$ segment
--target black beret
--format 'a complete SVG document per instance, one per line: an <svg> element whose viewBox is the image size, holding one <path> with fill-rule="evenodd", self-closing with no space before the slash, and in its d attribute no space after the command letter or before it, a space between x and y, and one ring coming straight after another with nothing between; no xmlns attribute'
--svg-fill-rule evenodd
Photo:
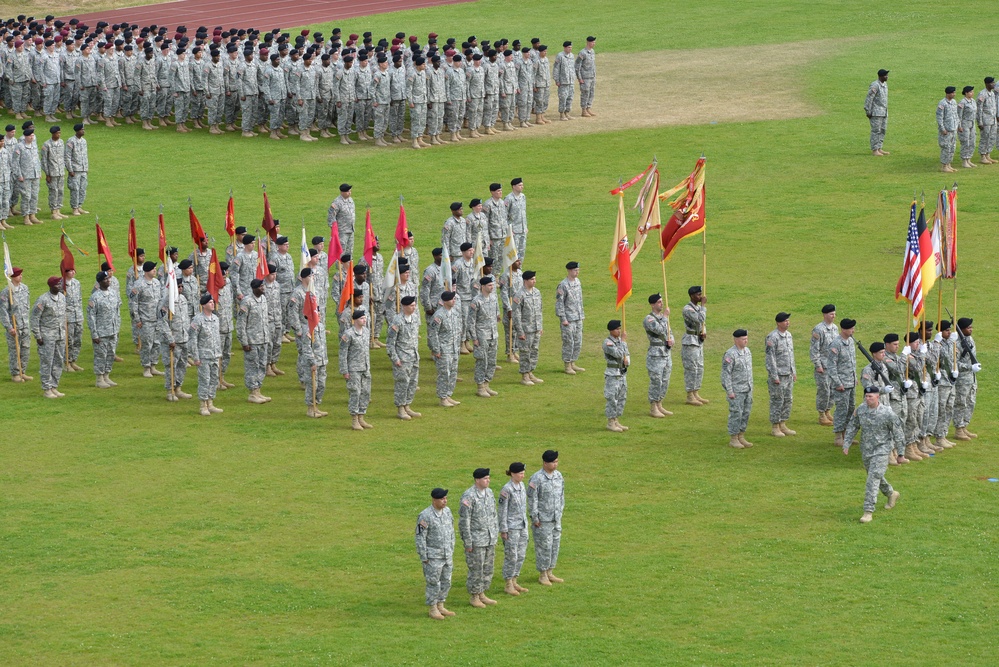
<svg viewBox="0 0 999 667"><path fill-rule="evenodd" d="M411 295L407 295L409 296L402 297L401 302L402 305L413 305L416 301L416 297Z"/></svg>
<svg viewBox="0 0 999 667"><path fill-rule="evenodd" d="M449 301L455 299L456 293L452 291L444 291L441 295L441 301Z"/></svg>
<svg viewBox="0 0 999 667"><path fill-rule="evenodd" d="M945 89L945 94L955 93L957 89L953 86L947 86Z"/></svg>
<svg viewBox="0 0 999 667"><path fill-rule="evenodd" d="M96 274L96 282L100 282L104 280L108 277L108 274L104 271L102 270Z"/></svg>
<svg viewBox="0 0 999 667"><path fill-rule="evenodd" d="M594 42L596 41L596 37L592 36L587 36L585 41L590 42Z"/></svg>
<svg viewBox="0 0 999 667"><path fill-rule="evenodd" d="M740 328L735 330L732 335L736 338L748 336L748 331L745 329Z"/></svg>
<svg viewBox="0 0 999 667"><path fill-rule="evenodd" d="M253 234L244 234L242 238L242 242L244 245L248 245L257 239ZM245 232L245 227L244 230Z"/></svg>
<svg viewBox="0 0 999 667"><path fill-rule="evenodd" d="M23 131L23 136L30 136L34 134L34 128L30 127Z"/></svg>
<svg viewBox="0 0 999 667"><path fill-rule="evenodd" d="M354 275L362 275L366 273L367 267L359 264L353 267L353 271Z"/></svg>
<svg viewBox="0 0 999 667"><path fill-rule="evenodd" d="M421 56L416 56L413 60L414 65L418 66L419 65L425 64L426 60L425 58Z"/></svg>
<svg viewBox="0 0 999 667"><path fill-rule="evenodd" d="M503 54L505 57L509 57L513 55L513 51L509 49L508 49L504 51Z"/></svg>
<svg viewBox="0 0 999 667"><path fill-rule="evenodd" d="M193 262L189 259L184 259L179 263L179 267L181 270L185 270L193 266Z"/></svg>
<svg viewBox="0 0 999 667"><path fill-rule="evenodd" d="M83 130L85 129L85 125L81 123L78 123L74 125L74 131L78 131Z"/></svg>
<svg viewBox="0 0 999 667"><path fill-rule="evenodd" d="M783 311L778 313L775 317L775 322L779 323L785 321L789 319L791 315Z"/></svg>
<svg viewBox="0 0 999 667"><path fill-rule="evenodd" d="M33 127L33 122L32 120L28 120L23 123L22 124L22 130L27 129L31 127Z"/></svg>
<svg viewBox="0 0 999 667"><path fill-rule="evenodd" d="M493 258L487 257L485 257L483 261L484 261L484 266L489 266L489 267L493 266L494 262Z"/></svg>
<svg viewBox="0 0 999 667"><path fill-rule="evenodd" d="M352 320L356 320L366 316L366 312L362 309L355 309L352 313Z"/></svg>
<svg viewBox="0 0 999 667"><path fill-rule="evenodd" d="M103 262L101 265L101 270L105 272L110 272L111 268L110 264L107 262Z"/></svg>
<svg viewBox="0 0 999 667"><path fill-rule="evenodd" d="M490 284L494 281L493 276L489 275L487 275L479 279L479 284L484 286Z"/></svg>
<svg viewBox="0 0 999 667"><path fill-rule="evenodd" d="M530 270L523 272L523 277L522 275L523 280L527 280L535 278L537 272Z"/></svg>
<svg viewBox="0 0 999 667"><path fill-rule="evenodd" d="M135 251L136 258L137 257L145 254L145 252L143 248L139 247L137 247Z"/></svg>
<svg viewBox="0 0 999 667"><path fill-rule="evenodd" d="M156 262L152 261L148 261L144 262L143 267L142 267L144 272L152 271L156 266Z"/></svg>
<svg viewBox="0 0 999 667"><path fill-rule="evenodd" d="M263 286L263 280L259 279L253 279L250 283L251 288L257 288Z"/></svg>
<svg viewBox="0 0 999 667"><path fill-rule="evenodd" d="M341 193L345 192L349 192L352 188L351 184L344 183L339 186L339 190Z"/></svg>
<svg viewBox="0 0 999 667"><path fill-rule="evenodd" d="M917 332L910 332L906 334L905 342L910 343L921 340L921 335Z"/></svg>
<svg viewBox="0 0 999 667"><path fill-rule="evenodd" d="M613 319L608 322L607 327L607 331L612 331L621 328L622 324L621 320Z"/></svg>
<svg viewBox="0 0 999 667"><path fill-rule="evenodd" d="M219 264L220 269L224 272L226 272L229 268L229 263L225 261L221 261Z"/></svg>
<svg viewBox="0 0 999 667"><path fill-rule="evenodd" d="M946 331L952 329L952 323L947 320L941 320L937 327L939 331Z"/></svg>
<svg viewBox="0 0 999 667"><path fill-rule="evenodd" d="M469 207L472 208L481 204L481 199L477 198L473 198L469 203Z"/></svg>
<svg viewBox="0 0 999 667"><path fill-rule="evenodd" d="M212 295L210 293L206 293L200 298L199 302L202 306L212 301L213 299Z"/></svg>
<svg viewBox="0 0 999 667"><path fill-rule="evenodd" d="M325 238L322 236L316 236L312 237L311 242L313 245L317 245L325 242Z"/></svg>
<svg viewBox="0 0 999 667"><path fill-rule="evenodd" d="M562 46L564 47L568 47L572 45L572 42L568 40L564 41Z"/></svg>
<svg viewBox="0 0 999 667"><path fill-rule="evenodd" d="M840 323L840 329L848 329L856 327L856 320L848 318L843 318Z"/></svg>
<svg viewBox="0 0 999 667"><path fill-rule="evenodd" d="M879 394L880 390L878 386L872 385L864 388L864 394Z"/></svg>
<svg viewBox="0 0 999 667"><path fill-rule="evenodd" d="M287 236L278 236L275 241L278 245L282 245L290 243L289 242L289 240ZM277 220L275 220L275 223L277 223Z"/></svg>
<svg viewBox="0 0 999 667"><path fill-rule="evenodd" d="M701 292L703 288L699 285L695 285L688 288L688 294L689 296L693 296L693 295Z"/></svg>
<svg viewBox="0 0 999 667"><path fill-rule="evenodd" d="M541 457L544 462L555 462L558 458L558 450L546 450Z"/></svg>
<svg viewBox="0 0 999 667"><path fill-rule="evenodd" d="M656 293L649 296L648 299L649 304L654 304L659 301L663 299L662 298L661 294L657 293Z"/></svg>
<svg viewBox="0 0 999 667"><path fill-rule="evenodd" d="M362 297L364 293L363 290L359 289L354 289L352 293L352 296L356 298Z"/></svg>
<svg viewBox="0 0 999 667"><path fill-rule="evenodd" d="M308 277L312 275L312 269L308 267L304 267L300 272L300 278L304 278Z"/></svg>
<svg viewBox="0 0 999 667"><path fill-rule="evenodd" d="M963 318L959 318L957 323L959 329L964 329L972 325L974 319L965 317Z"/></svg>
<svg viewBox="0 0 999 667"><path fill-rule="evenodd" d="M500 183L491 183L489 187L489 191L492 192L502 189L502 187Z"/></svg>
<svg viewBox="0 0 999 667"><path fill-rule="evenodd" d="M460 210L463 206L462 202L453 202L450 206L450 210L453 211Z"/></svg>
<svg viewBox="0 0 999 667"><path fill-rule="evenodd" d="M507 471L512 474L522 472L524 472L526 468L525 464L521 462L515 462L511 463Z"/></svg>
<svg viewBox="0 0 999 667"><path fill-rule="evenodd" d="M317 256L319 251L314 248L309 248L309 253L310 257L314 257Z"/></svg>
<svg viewBox="0 0 999 667"><path fill-rule="evenodd" d="M481 479L489 476L490 472L489 468L478 468L473 471L473 479Z"/></svg>
<svg viewBox="0 0 999 667"><path fill-rule="evenodd" d="M565 266L566 270L578 269L580 264L576 261L569 261Z"/></svg>
<svg viewBox="0 0 999 667"><path fill-rule="evenodd" d="M968 94L966 93L971 92L974 90L974 86L969 85L965 86L964 86L962 90L962 94Z"/></svg>
<svg viewBox="0 0 999 667"><path fill-rule="evenodd" d="M12 124L8 124L4 127L6 132L10 132L16 130L16 126Z"/></svg>
<svg viewBox="0 0 999 667"><path fill-rule="evenodd" d="M432 256L436 257L437 256L441 256L443 252L443 250L441 247L437 247L432 250Z"/></svg>
<svg viewBox="0 0 999 667"><path fill-rule="evenodd" d="M511 180L511 186L514 186L523 183L523 179L521 177L517 177Z"/></svg>
<svg viewBox="0 0 999 667"><path fill-rule="evenodd" d="M482 54L476 53L472 56L473 61L481 61L482 57L483 57Z"/></svg>
<svg viewBox="0 0 999 667"><path fill-rule="evenodd" d="M994 83L995 81L994 77L989 76L984 78L984 83L988 84L990 83Z"/></svg>
<svg viewBox="0 0 999 667"><path fill-rule="evenodd" d="M869 350L872 354L877 352L884 351L886 345L882 342L874 342L869 346Z"/></svg>
<svg viewBox="0 0 999 667"><path fill-rule="evenodd" d="M340 262L349 262L351 259L351 254L349 253L343 253L340 258Z"/></svg>
<svg viewBox="0 0 999 667"><path fill-rule="evenodd" d="M54 134L61 131L61 130L60 126L56 125L55 126L51 126L48 131L52 134Z"/></svg>
<svg viewBox="0 0 999 667"><path fill-rule="evenodd" d="M437 487L439 488L434 488L431 492L431 498L435 499L439 499L446 498L449 490L441 488Z"/></svg>
<svg viewBox="0 0 999 667"><path fill-rule="evenodd" d="M836 311L836 306L833 304L825 304L821 309L822 314L832 313Z"/></svg>
<svg viewBox="0 0 999 667"><path fill-rule="evenodd" d="M898 334L892 333L887 333L883 338L884 343L889 343L898 342L899 338Z"/></svg>
<svg viewBox="0 0 999 667"><path fill-rule="evenodd" d="M240 234L244 234L247 232L247 228L244 226L237 226L235 229L235 234L240 235Z"/></svg>
<svg viewBox="0 0 999 667"><path fill-rule="evenodd" d="M464 252L473 248L473 244L468 242L467 242L460 244L460 249L463 253Z"/></svg>

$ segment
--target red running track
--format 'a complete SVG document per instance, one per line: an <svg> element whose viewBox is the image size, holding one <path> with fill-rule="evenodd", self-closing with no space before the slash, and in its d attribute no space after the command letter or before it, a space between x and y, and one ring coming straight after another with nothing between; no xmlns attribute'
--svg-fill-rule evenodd
<svg viewBox="0 0 999 667"><path fill-rule="evenodd" d="M118 9L86 14L71 14L59 17L65 21L75 17L92 28L100 19L112 24L126 22L143 26L154 24L174 28L180 25L186 26L192 35L197 27L203 25L212 30L215 26L236 27L252 27L262 30L278 27L287 28L390 12L472 1L468 0L177 0L161 4Z"/></svg>

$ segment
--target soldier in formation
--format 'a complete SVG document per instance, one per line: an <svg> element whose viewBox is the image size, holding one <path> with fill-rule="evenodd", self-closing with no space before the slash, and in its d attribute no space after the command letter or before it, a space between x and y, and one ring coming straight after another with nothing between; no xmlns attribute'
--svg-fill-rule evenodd
<svg viewBox="0 0 999 667"><path fill-rule="evenodd" d="M431 504L421 512L417 519L415 534L416 551L421 561L426 584L426 603L429 609L429 617L436 620L443 620L448 616L456 615L444 607L451 585L453 566L453 554L456 541L455 536L453 515L447 505L447 489L437 488L431 490Z"/></svg>
<svg viewBox="0 0 999 667"><path fill-rule="evenodd" d="M467 586L471 607L484 608L488 605L495 605L496 601L486 595L492 581L495 558L495 548L499 534L499 527L495 497L490 487L490 470L486 468L478 468L473 471L473 485L462 494L459 511L459 532L463 543L468 571Z"/></svg>
<svg viewBox="0 0 999 667"><path fill-rule="evenodd" d="M752 355L748 345L748 331L740 328L733 332L733 345L723 354L721 373L721 383L729 402L728 432L730 436L729 446L735 448L748 448L754 445L745 438L753 401L753 386Z"/></svg>
<svg viewBox="0 0 999 667"><path fill-rule="evenodd" d="M707 297L702 292L702 287L698 286L691 286L688 290L689 301L682 309L685 330L681 342L681 355L684 372L684 379L687 395L686 404L696 406L707 405L710 401L700 396L699 391L702 385L704 369L703 350L704 342L707 336L705 323L706 319L706 307Z"/></svg>
<svg viewBox="0 0 999 667"><path fill-rule="evenodd" d="M648 300L652 311L643 319L643 327L646 333L649 345L646 358L646 364L649 377L649 389L650 417L661 418L674 414L664 408L662 404L667 392L672 369L671 349L674 343L669 322L669 310L664 304L661 294L657 293L649 296Z"/></svg>
<svg viewBox="0 0 999 667"><path fill-rule="evenodd" d="M864 389L864 403L853 412L846 427L845 436L841 443L844 455L848 455L851 444L855 435L861 433L860 445L862 460L867 473L863 513L861 523L871 522L876 506L878 490L888 498L885 509L893 509L900 495L885 478L889 457L893 447L903 440L903 427L901 421L890 408L880 404L878 386L871 386Z"/></svg>
<svg viewBox="0 0 999 667"><path fill-rule="evenodd" d="M786 425L791 414L794 384L797 380L794 353L793 338L789 330L790 324L790 313L780 312L775 317L776 327L765 339L765 363L767 371L770 402L770 421L772 425L772 436L777 437L793 436L797 433Z"/></svg>
<svg viewBox="0 0 999 667"><path fill-rule="evenodd" d="M570 376L586 370L575 363L579 358L581 351L583 322L585 318L581 283L578 278L579 272L579 262L571 261L565 265L567 274L565 279L560 282L556 290L555 307L555 312L560 322L562 345L562 360L564 364L564 372Z"/></svg>
<svg viewBox="0 0 999 667"><path fill-rule="evenodd" d="M624 432L630 429L619 422L619 418L623 413L627 397L627 373L630 366L630 354L626 341L627 335L623 332L621 320L614 319L609 321L607 325L608 335L605 339L602 347L606 364L604 394L606 403L605 408L605 414L607 418L607 429L613 432Z"/></svg>

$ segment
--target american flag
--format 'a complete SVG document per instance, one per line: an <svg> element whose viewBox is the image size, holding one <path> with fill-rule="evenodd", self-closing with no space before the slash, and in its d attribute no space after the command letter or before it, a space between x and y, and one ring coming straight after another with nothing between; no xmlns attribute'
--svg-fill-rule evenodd
<svg viewBox="0 0 999 667"><path fill-rule="evenodd" d="M917 229L916 202L914 201L911 206L910 217L906 245L905 258L902 274L896 286L896 300L904 298L911 303L913 317L918 318L923 310L923 302L921 274L922 261L920 253L919 233Z"/></svg>

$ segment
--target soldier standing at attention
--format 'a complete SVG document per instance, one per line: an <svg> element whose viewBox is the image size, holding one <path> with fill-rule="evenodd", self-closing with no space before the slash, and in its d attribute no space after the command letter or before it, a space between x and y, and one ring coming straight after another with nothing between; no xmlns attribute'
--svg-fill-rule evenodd
<svg viewBox="0 0 999 667"><path fill-rule="evenodd" d="M517 340L515 344L519 353L519 370L522 376L521 384L531 386L545 382L533 373L537 366L540 341L543 331L542 293L536 287L536 271L524 271L523 276L523 288L512 299L512 327Z"/></svg>
<svg viewBox="0 0 999 667"><path fill-rule="evenodd" d="M370 357L370 335L367 326L367 318L364 310L358 309L352 313L353 326L340 336L339 357L339 371L346 381L348 396L348 407L352 420L352 430L360 430L374 428L364 418L370 400L371 384Z"/></svg>
<svg viewBox="0 0 999 667"><path fill-rule="evenodd" d="M960 154L962 161L962 166L966 168L974 168L978 166L970 162L975 153L976 136L975 127L977 116L977 106L974 96L974 86L969 85L962 89L962 100L957 104L959 118L958 135L961 145Z"/></svg>
<svg viewBox="0 0 999 667"><path fill-rule="evenodd" d="M413 60L413 68L406 78L405 93L406 97L405 104L410 108L410 117L412 146L415 150L432 145L423 141L423 135L427 132L428 110L428 76L426 70L426 59L422 56L416 56ZM435 135L430 134L431 141L437 143Z"/></svg>
<svg viewBox="0 0 999 667"><path fill-rule="evenodd" d="M951 166L955 149L959 119L957 104L954 100L956 93L956 88L948 85L945 89L945 96L938 104L936 111L936 118L938 130L938 143L940 147L940 155L941 171L948 173L957 171Z"/></svg>
<svg viewBox="0 0 999 667"><path fill-rule="evenodd" d="M76 123L74 127L75 135L67 140L65 146L65 158L66 168L69 176L68 185L70 193L70 202L73 216L90 213L82 208L86 199L88 182L89 163L88 146L85 137L85 127L83 123Z"/></svg>
<svg viewBox="0 0 999 667"><path fill-rule="evenodd" d="M765 363L768 375L768 386L770 401L770 421L772 425L772 436L777 437L796 435L796 431L789 429L786 423L791 414L793 399L793 388L797 378L794 356L793 338L789 331L790 321L790 313L780 312L775 316L776 328L766 337L766 348Z"/></svg>
<svg viewBox="0 0 999 667"><path fill-rule="evenodd" d="M826 366L826 358L829 346L836 338L838 334L838 328L835 323L836 309L834 304L826 304L821 310L824 319L812 329L809 354L814 367L814 376L816 384L816 408L819 414L818 423L824 426L831 426L833 421L830 412L832 405L832 399L830 379Z"/></svg>
<svg viewBox="0 0 999 667"><path fill-rule="evenodd" d="M455 307L456 292L446 291L440 295L441 304L428 322L428 345L434 357L437 368L437 376L436 391L442 407L453 407L461 403L451 398L456 384L460 351L463 335L462 319L459 311Z"/></svg>
<svg viewBox="0 0 999 667"><path fill-rule="evenodd" d="M131 317L136 326L140 351L140 360L144 370L143 377L163 376L162 372L154 367L157 360L157 348L155 344L155 339L158 311L163 289L161 284L154 274L156 263L152 261L147 261L142 264L143 276L134 282L130 292L131 298L129 302Z"/></svg>
<svg viewBox="0 0 999 667"><path fill-rule="evenodd" d="M899 336L895 333L888 333L883 338L885 352L883 362L893 390L888 395L887 406L891 408L904 424L906 420L908 407L904 389L905 360L897 354L899 347ZM908 463L911 454L912 460L919 461L922 457L911 451L907 453L904 445L893 455L897 463ZM868 386L873 383L862 382L862 386Z"/></svg>
<svg viewBox="0 0 999 667"><path fill-rule="evenodd" d="M574 90L575 68L575 57L572 52L572 41L564 41L563 46L563 51L556 56L552 71L552 79L558 88L558 101L561 120L571 120L571 109Z"/></svg>
<svg viewBox="0 0 999 667"><path fill-rule="evenodd" d="M875 386L865 388L864 402L852 415L846 429L846 436L842 441L843 454L847 456L854 436L859 430L861 434L860 446L863 464L867 472L867 480L865 489L864 512L860 520L862 524L871 521L876 508L877 494L879 490L888 498L885 509L893 509L900 495L885 479L889 456L892 451L893 445L897 448L904 441L902 423L890 408L879 404L879 388Z"/></svg>
<svg viewBox="0 0 999 667"><path fill-rule="evenodd" d="M487 220L486 227L487 234L484 240L484 251L486 255L496 257L501 254L508 226L507 206L502 194L502 187L500 183L493 183L489 185L490 197L483 205L484 212Z"/></svg>
<svg viewBox="0 0 999 667"><path fill-rule="evenodd" d="M737 448L748 448L754 446L744 438L752 407L753 393L752 354L748 347L748 332L744 329L738 329L733 332L733 345L723 356L721 375L721 383L726 393L729 405L728 430L730 437L729 447Z"/></svg>
<svg viewBox="0 0 999 667"><path fill-rule="evenodd" d="M954 406L953 419L955 427L955 440L967 440L977 438L977 434L968 431L968 426L972 418L976 402L977 390L977 373L981 371L981 365L977 360L977 352L975 343L972 337L973 329L973 318L959 318L957 324L959 330L962 335L958 336L957 349L957 368L959 372L954 385Z"/></svg>
<svg viewBox="0 0 999 667"><path fill-rule="evenodd" d="M265 292L264 281L260 279L253 279L250 284L252 294L239 302L236 320L237 338L244 353L244 383L249 391L248 402L258 404L269 402L271 398L261 395L261 388L269 362L271 339L271 329L267 298Z"/></svg>
<svg viewBox="0 0 999 667"><path fill-rule="evenodd" d="M701 286L691 286L688 290L690 301L682 309L685 331L681 341L681 355L684 372L685 387L687 394L686 404L698 406L711 402L699 395L704 373L703 345L707 335L705 330L706 312L706 297L702 292Z"/></svg>
<svg viewBox="0 0 999 667"><path fill-rule="evenodd" d="M49 127L51 138L42 145L40 163L45 176L48 192L48 204L53 220L59 220L69 218L60 211L63 204L66 166L65 144L61 139L61 128L57 125Z"/></svg>
<svg viewBox="0 0 999 667"><path fill-rule="evenodd" d="M401 298L402 312L394 316L389 323L386 346L387 353L391 361L394 381L394 402L397 408L398 417L403 420L409 420L414 417L421 417L422 414L411 409L411 404L414 399L419 380L419 331L420 319L416 312L416 296L408 295Z"/></svg>
<svg viewBox="0 0 999 667"><path fill-rule="evenodd" d="M435 488L431 491L431 505L421 512L417 520L415 539L417 553L421 560L426 584L426 602L429 608L429 616L436 620L443 620L447 616L456 615L443 606L451 586L455 540L453 516L447 505L447 489Z"/></svg>
<svg viewBox="0 0 999 667"><path fill-rule="evenodd" d="M453 261L460 257L462 253L461 246L467 242L473 242L468 237L468 227L465 219L463 215L463 204L460 202L453 202L450 206L451 216L445 220L442 230L441 244L448 248L449 254Z"/></svg>
<svg viewBox="0 0 999 667"><path fill-rule="evenodd" d="M979 151L982 164L992 164L996 161L991 159L990 153L996 147L997 131L997 116L999 116L999 95L996 91L994 77L989 76L984 79L985 87L977 97L977 116L976 121L980 130Z"/></svg>
<svg viewBox="0 0 999 667"><path fill-rule="evenodd" d="M327 225L331 227L336 222L340 241L344 254L353 255L353 251L355 216L355 203L352 197L352 185L344 183L339 186L340 195L332 202L328 212ZM346 137L346 133L341 130L341 138ZM334 298L340 296L335 294Z"/></svg>
<svg viewBox="0 0 999 667"><path fill-rule="evenodd" d="M592 117L596 115L592 111L595 87L596 68L594 48L596 37L588 36L586 40L586 46L578 55L575 61L575 69L580 88L580 105L582 110L581 117Z"/></svg>
<svg viewBox="0 0 999 667"><path fill-rule="evenodd" d="M494 291L495 287L492 275L487 275L479 279L479 294L475 296L470 305L466 325L466 337L472 341L475 364L474 377L478 388L477 396L488 398L499 395L488 386L495 373L498 348L498 323L499 319L498 304Z"/></svg>
<svg viewBox="0 0 999 667"><path fill-rule="evenodd" d="M674 343L668 318L670 311L664 305L662 296L657 293L649 296L648 300L651 305L651 311L642 322L649 341L646 364L649 377L649 389L650 417L660 418L674 414L661 406L668 389L672 366L671 349Z"/></svg>
<svg viewBox="0 0 999 667"><path fill-rule="evenodd" d="M100 271L96 277L98 289L92 292L87 307L87 320L91 335L94 353L94 372L97 378L96 383L97 388L109 388L118 385L111 381L109 375L112 370L117 342L121 324L121 300L119 292L111 289L111 277L106 271Z"/></svg>
<svg viewBox="0 0 999 667"><path fill-rule="evenodd" d="M625 432L630 428L623 425L617 420L623 413L627 397L627 372L630 365L630 355L620 320L609 320L607 327L609 333L604 342L603 349L606 363L604 396L606 401L605 412L607 419L607 429L614 432Z"/></svg>
<svg viewBox="0 0 999 667"><path fill-rule="evenodd" d="M21 211L24 217L24 225L30 225L43 223L37 216L37 208L41 167L37 146L34 135L34 128L30 126L23 130L23 138L15 147L11 160L11 167L12 173L17 183L17 188L21 201Z"/></svg>
<svg viewBox="0 0 999 667"><path fill-rule="evenodd" d="M57 389L61 377L65 354L66 301L62 291L62 280L55 276L49 278L47 282L49 290L36 300L30 318L30 330L36 340L40 361L40 379L43 390L43 395L47 398L60 398L65 395Z"/></svg>
<svg viewBox="0 0 999 667"><path fill-rule="evenodd" d="M482 65L482 54L477 53L472 56L471 67L467 68L465 72L467 82L467 115L471 138L482 138L479 132L482 122L486 94L485 83L486 73Z"/></svg>
<svg viewBox="0 0 999 667"><path fill-rule="evenodd" d="M955 445L946 436L953 415L954 401L954 385L959 373L955 359L955 346L952 331L952 322L943 319L938 325L938 335L929 346L935 350L939 360L938 408L936 420L931 431L936 437L936 444L945 448L950 448Z"/></svg>
<svg viewBox="0 0 999 667"><path fill-rule="evenodd" d="M507 216L517 247L518 257L522 262L526 257L526 243L528 232L528 225L526 209L526 197L523 193L524 187L523 179L518 177L511 180L511 191L504 199L507 210ZM502 248L502 244L498 247Z"/></svg>
<svg viewBox="0 0 999 667"><path fill-rule="evenodd" d="M534 60L535 65L533 87L533 110L537 125L550 123L545 117L550 99L550 87L553 77L552 69L547 58L547 45L539 45L537 49L537 56ZM562 86L558 86L560 111L562 104ZM560 62L557 56L556 65ZM571 93L571 77L569 87ZM561 120L567 120L563 116Z"/></svg>
<svg viewBox="0 0 999 667"><path fill-rule="evenodd" d="M836 445L843 446L844 432L855 407L856 365L856 355L854 342L852 336L856 323L855 319L843 318L840 323L839 336L829 346L825 362L834 399L835 409L833 424Z"/></svg>
<svg viewBox="0 0 999 667"><path fill-rule="evenodd" d="M221 347L218 317L214 314L215 303L210 293L200 297L200 310L191 321L189 339L191 350L194 357L194 364L198 369L198 394L200 402L200 415L206 416L224 411L214 406L213 401L219 387L219 362L221 355Z"/></svg>
<svg viewBox="0 0 999 667"><path fill-rule="evenodd" d="M527 499L526 486L523 482L525 475L525 464L521 462L513 462L506 471L511 480L500 490L498 505L498 519L500 535L504 544L504 558L502 572L506 584L503 592L517 597L528 589L519 585L517 581L526 556L526 549L528 542Z"/></svg>
<svg viewBox="0 0 999 667"><path fill-rule="evenodd" d="M564 507L564 478L558 470L558 452L554 450L546 450L542 456L542 468L533 474L529 481L527 493L528 512L532 522L536 559L536 567L539 572L539 583L548 587L554 583L563 583L564 579L554 576L553 569L557 566L562 528L561 523Z"/></svg>
<svg viewBox="0 0 999 667"><path fill-rule="evenodd" d="M864 106L865 113L870 121L870 144L873 155L878 156L891 155L882 149L887 128L888 102L888 78L889 70L881 69L877 73L878 79L871 84L868 91Z"/></svg>
<svg viewBox="0 0 999 667"><path fill-rule="evenodd" d="M76 273L75 269L70 269L65 272L63 279L64 283L64 293L66 301L66 315L68 343L67 357L65 361L65 370L72 372L85 370L76 363L82 346L83 328L84 317L81 284L75 277Z"/></svg>
<svg viewBox="0 0 999 667"><path fill-rule="evenodd" d="M182 390L189 358L192 354L188 348L190 324L192 320L186 297L187 290L184 283L178 281L174 312L169 312L168 297L165 293L159 307L157 324L158 342L160 346L160 353L165 362L164 385L167 401L175 402L182 398L189 399L193 397Z"/></svg>
<svg viewBox="0 0 999 667"><path fill-rule="evenodd" d="M576 260L566 263L567 277L560 282L556 290L555 311L560 323L562 343L562 359L565 365L564 372L570 376L586 370L575 363L579 358L581 351L583 322L585 318L583 306L581 283L578 278L579 270L579 264Z"/></svg>
<svg viewBox="0 0 999 667"><path fill-rule="evenodd" d="M498 539L499 527L494 493L489 489L490 477L488 468L479 468L473 471L474 484L462 495L459 511L459 531L464 547L468 570L467 589L471 597L470 602L471 606L478 608L496 604L495 600L488 598L486 593L492 581L495 558L495 547Z"/></svg>
<svg viewBox="0 0 999 667"><path fill-rule="evenodd" d="M21 267L14 267L8 284L0 293L0 321L5 331L9 355L9 369L13 383L34 379L24 373L29 360L30 346L30 325L29 321L30 303L29 288L23 284L22 271Z"/></svg>

